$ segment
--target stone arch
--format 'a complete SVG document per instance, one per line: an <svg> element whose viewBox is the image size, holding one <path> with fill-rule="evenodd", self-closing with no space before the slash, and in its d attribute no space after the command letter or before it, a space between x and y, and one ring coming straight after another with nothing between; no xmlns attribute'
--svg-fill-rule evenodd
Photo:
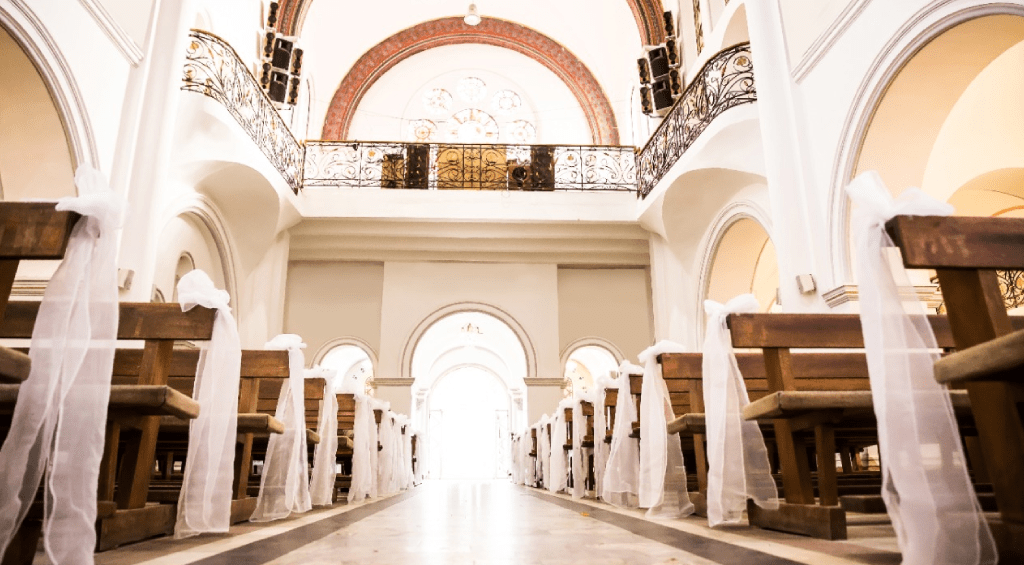
<svg viewBox="0 0 1024 565"><path fill-rule="evenodd" d="M435 323L451 315L466 312L476 312L489 315L501 321L513 331L519 340L526 357L526 374L523 379L527 380L537 377L537 367L536 352L527 332L520 322L508 312L490 304L475 302L458 302L438 309L427 316L414 328L402 351L400 368L401 378L412 379L412 364L413 356L421 338Z"/></svg>
<svg viewBox="0 0 1024 565"><path fill-rule="evenodd" d="M362 55L343 78L328 107L321 137L327 140L345 140L360 102L375 82L400 62L416 54L441 46L465 44L485 44L511 50L531 58L544 66L561 79L577 99L588 123L594 144L615 145L619 143L618 127L609 99L594 75L579 59L560 44L534 30L512 22L485 17L479 25L467 26L460 17L425 22L399 32L384 40Z"/></svg>
<svg viewBox="0 0 1024 565"><path fill-rule="evenodd" d="M853 280L852 259L849 246L849 222L850 202L845 193L845 187L858 170L869 129L893 83L908 64L934 41L962 24L988 16L1013 16L1024 17L1024 3L1019 0L994 4L976 5L968 0L955 0L931 4L909 18L878 53L857 89L844 123L833 163L829 193L828 225L832 276L834 285ZM905 187L890 187L898 190ZM972 45L960 46L967 49Z"/></svg>
<svg viewBox="0 0 1024 565"><path fill-rule="evenodd" d="M375 370L378 365L378 358L377 354L369 343L359 338L351 336L335 337L321 345L311 357L311 365L318 365L330 351L338 347L345 346L354 346L363 350L369 358Z"/></svg>
<svg viewBox="0 0 1024 565"><path fill-rule="evenodd" d="M609 351L619 364L627 358L622 352L614 343L606 339L596 336L589 336L575 340L564 347L560 354L560 366L563 370L570 357L575 350L588 346L594 346L601 347Z"/></svg>

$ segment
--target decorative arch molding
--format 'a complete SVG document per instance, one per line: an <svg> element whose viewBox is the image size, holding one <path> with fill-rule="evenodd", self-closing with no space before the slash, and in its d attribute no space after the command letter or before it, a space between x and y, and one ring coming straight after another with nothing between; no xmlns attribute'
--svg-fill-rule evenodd
<svg viewBox="0 0 1024 565"><path fill-rule="evenodd" d="M537 376L537 365L535 349L525 329L515 317L500 308L489 304L476 302L459 302L442 307L429 314L413 329L401 355L400 377L412 383L412 359L419 342L423 335L437 322L451 315L466 312L475 312L489 315L505 323L516 335L525 354L527 374L523 377L528 380Z"/></svg>
<svg viewBox="0 0 1024 565"><path fill-rule="evenodd" d="M977 6L970 0L945 0L931 3L905 22L879 51L858 87L849 107L834 158L829 193L828 224L829 228L832 287L853 281L852 259L849 247L850 202L844 189L855 171L861 148L876 109L881 102L889 86L906 64L932 40L960 24L981 17L997 15L1011 15L1024 17L1024 0L1009 1Z"/></svg>
<svg viewBox="0 0 1024 565"><path fill-rule="evenodd" d="M612 342L604 338L593 336L588 336L576 340L565 346L560 354L560 365L564 372L566 364L573 352L583 347L590 346L597 346L606 349L611 353L618 363L622 363L626 358L620 349Z"/></svg>
<svg viewBox="0 0 1024 565"><path fill-rule="evenodd" d="M319 347L311 358L311 366L319 364L330 351L338 347L349 345L357 347L363 350L370 359L372 367L376 370L378 363L378 355L369 343L359 338L352 336L344 336L331 339L326 342Z"/></svg>
<svg viewBox="0 0 1024 565"><path fill-rule="evenodd" d="M63 123L74 160L76 165L87 164L99 168L98 153L93 130L84 99L76 81L70 65L64 57L58 43L24 0L13 0L0 6L0 25L12 36L35 66L49 91Z"/></svg>
<svg viewBox="0 0 1024 565"><path fill-rule="evenodd" d="M512 398L514 391L520 394L526 389L525 385L509 382L491 367L478 363L460 363L447 368L434 377L427 377L430 381L428 386L423 388L428 396L433 393L438 383L447 376L459 370L470 368L479 370L490 375L500 382L505 390L509 395L509 403L511 408L513 398Z"/></svg>
<svg viewBox="0 0 1024 565"><path fill-rule="evenodd" d="M665 38L662 16L664 10L661 0L625 0L634 16L640 37L646 46L663 42ZM312 0L281 0L279 4L278 27L285 35L299 36Z"/></svg>
<svg viewBox="0 0 1024 565"><path fill-rule="evenodd" d="M569 89L577 99L585 116L595 144L615 145L619 143L618 128L610 102L597 79L583 63L565 47L548 37L530 28L504 20L485 18L476 26L466 25L461 18L455 17L425 22L399 32L379 43L361 56L342 80L327 110L321 137L326 140L346 140L359 103L376 81L402 61L419 53L442 46L467 44L482 44L508 49L533 59L553 72Z"/></svg>
<svg viewBox="0 0 1024 565"><path fill-rule="evenodd" d="M214 243L223 271L226 289L234 304L233 313L237 323L241 328L242 315L238 293L238 276L236 256L233 243L222 215L212 200L201 193L192 193L175 201L170 205L160 233L164 231L171 220L180 217L190 217L198 221L209 233Z"/></svg>
<svg viewBox="0 0 1024 565"><path fill-rule="evenodd" d="M707 232L700 245L702 252L700 256L699 276L693 312L697 313L695 333L697 337L697 343L703 343L705 329L702 321L703 303L709 290L711 273L716 254L725 235L733 225L742 220L747 219L756 222L765 232L774 245L771 215L753 200L742 200L732 202L723 208L716 217Z"/></svg>

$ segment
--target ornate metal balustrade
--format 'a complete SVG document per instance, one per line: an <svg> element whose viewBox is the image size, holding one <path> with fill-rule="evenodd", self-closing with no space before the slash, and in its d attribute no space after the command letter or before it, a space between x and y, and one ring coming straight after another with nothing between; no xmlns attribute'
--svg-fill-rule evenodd
<svg viewBox="0 0 1024 565"><path fill-rule="evenodd" d="M184 69L182 90L201 93L220 102L241 126L296 193L302 185L303 177L304 148L294 137L286 124L250 72L231 46L219 37L204 31L191 30Z"/></svg>
<svg viewBox="0 0 1024 565"><path fill-rule="evenodd" d="M645 198L681 156L716 117L729 108L756 101L755 81L749 43L743 43L721 51L708 61L676 102L637 157L638 194Z"/></svg>
<svg viewBox="0 0 1024 565"><path fill-rule="evenodd" d="M427 144L362 142L308 141L306 145L304 187L455 189L486 190L523 190L636 191L635 156L633 147L613 146Z"/></svg>

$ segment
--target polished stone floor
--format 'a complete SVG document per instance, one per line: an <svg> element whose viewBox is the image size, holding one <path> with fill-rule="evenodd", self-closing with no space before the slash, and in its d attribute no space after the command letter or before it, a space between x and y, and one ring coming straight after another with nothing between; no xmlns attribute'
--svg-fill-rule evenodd
<svg viewBox="0 0 1024 565"><path fill-rule="evenodd" d="M148 565L221 564L280 565L357 563L380 564L554 564L558 563L617 564L734 564L738 565L837 564L899 564L892 530L884 516L850 516L850 541L828 542L740 526L708 529L705 519L694 517L664 522L647 521L639 511L619 510L593 501L577 501L500 481L432 481L390 498L320 510L270 524L243 524L233 527L230 534L181 540L155 539L96 555L96 565ZM41 553L35 563L47 563Z"/></svg>

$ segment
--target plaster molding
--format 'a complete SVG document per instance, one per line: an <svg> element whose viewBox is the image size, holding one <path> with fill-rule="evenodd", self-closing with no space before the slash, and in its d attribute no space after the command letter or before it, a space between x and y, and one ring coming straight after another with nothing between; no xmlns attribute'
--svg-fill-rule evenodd
<svg viewBox="0 0 1024 565"><path fill-rule="evenodd" d="M939 0L928 5L903 24L878 52L861 81L851 102L836 149L829 189L828 225L832 276L834 281L854 280L849 245L849 222L850 202L844 191L846 185L852 178L862 145L874 112L894 78L918 51L939 35L966 21L985 16L1004 14L1024 17L1024 0L1020 0L975 6L970 0Z"/></svg>
<svg viewBox="0 0 1024 565"><path fill-rule="evenodd" d="M854 284L845 284L823 293L822 296L828 306L833 309L849 303L859 302L859 292L858 285ZM942 302L942 296L938 285L934 284L927 285L915 285L913 297L922 302L925 307L931 309L936 309Z"/></svg>
<svg viewBox="0 0 1024 565"><path fill-rule="evenodd" d="M871 0L851 0L840 14L816 39L808 48L792 71L793 79L798 83L804 79L832 48L862 12Z"/></svg>
<svg viewBox="0 0 1024 565"><path fill-rule="evenodd" d="M564 378L551 378L537 377L539 378L524 379L528 389L531 386L556 386L561 388L564 383Z"/></svg>
<svg viewBox="0 0 1024 565"><path fill-rule="evenodd" d="M373 380L375 387L390 386L392 387L407 386L411 387L414 383L414 379L408 378L386 378L374 377Z"/></svg>
<svg viewBox="0 0 1024 565"><path fill-rule="evenodd" d="M79 0L88 13L92 16L100 28L131 65L136 68L145 56L141 48L110 15L98 0Z"/></svg>
<svg viewBox="0 0 1024 565"><path fill-rule="evenodd" d="M731 202L722 208L706 232L700 244L701 253L699 257L699 275L693 313L697 314L695 321L696 325L695 332L697 343L703 343L705 330L703 322L703 303L707 296L714 259L724 236L734 224L744 219L752 220L759 224L774 244L772 223L770 214L754 201L745 199Z"/></svg>
<svg viewBox="0 0 1024 565"><path fill-rule="evenodd" d="M83 164L99 167L98 153L87 105L74 77L72 69L54 38L25 0L8 0L0 5L0 23L15 39L33 63L42 77L61 116L75 162L75 166Z"/></svg>
<svg viewBox="0 0 1024 565"><path fill-rule="evenodd" d="M364 351L370 359L372 367L375 373L378 366L378 357L376 351L371 347L369 343L359 338L352 336L343 336L330 339L321 345L311 357L311 366L319 364L330 351L338 347L348 345L358 347ZM374 382L379 384L383 380L387 381L396 379L381 379L374 376Z"/></svg>

